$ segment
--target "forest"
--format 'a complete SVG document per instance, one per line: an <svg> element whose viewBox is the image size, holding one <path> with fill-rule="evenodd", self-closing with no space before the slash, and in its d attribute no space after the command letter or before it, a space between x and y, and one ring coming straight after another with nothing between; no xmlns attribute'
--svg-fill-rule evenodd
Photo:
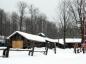
<svg viewBox="0 0 86 64"><path fill-rule="evenodd" d="M8 36L15 31L21 31L33 34L37 34L36 35L40 33L44 33L46 36L47 37L55 39L60 38L79 38L80 36L81 31L78 22L79 24L81 20L80 16L81 12L80 10L81 10L80 4L81 6L80 0L65 0L60 3L59 7L56 6L57 8L56 12L57 16L56 16L54 21L50 21L49 18L48 20L46 14L42 13L41 12L38 8L31 4L32 5L28 5L26 2L20 1L15 5L17 5L17 9L19 10L9 13L11 12L7 12L0 8L0 35L2 36L6 36L6 37Z"/></svg>

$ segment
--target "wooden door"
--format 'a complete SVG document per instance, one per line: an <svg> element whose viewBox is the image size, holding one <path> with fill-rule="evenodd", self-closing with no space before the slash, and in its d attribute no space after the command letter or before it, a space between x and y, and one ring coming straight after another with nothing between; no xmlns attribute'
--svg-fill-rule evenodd
<svg viewBox="0 0 86 64"><path fill-rule="evenodd" d="M12 41L12 48L23 48L23 41L22 40L18 40L16 41Z"/></svg>

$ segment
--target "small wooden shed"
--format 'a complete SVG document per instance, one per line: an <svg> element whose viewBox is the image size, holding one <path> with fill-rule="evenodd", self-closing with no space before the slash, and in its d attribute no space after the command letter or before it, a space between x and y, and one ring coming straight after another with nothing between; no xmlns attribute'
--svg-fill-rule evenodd
<svg viewBox="0 0 86 64"><path fill-rule="evenodd" d="M45 43L45 39L44 38L37 35L30 34L23 32L19 31L15 31L15 32L11 34L11 35L7 37L7 39L9 42L9 43L10 48L26 48L31 46L32 42L36 43ZM38 45L40 44L36 44Z"/></svg>

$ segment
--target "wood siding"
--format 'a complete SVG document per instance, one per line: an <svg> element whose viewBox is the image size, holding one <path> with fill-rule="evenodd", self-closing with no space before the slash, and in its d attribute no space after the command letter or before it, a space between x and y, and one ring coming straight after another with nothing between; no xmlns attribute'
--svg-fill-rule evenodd
<svg viewBox="0 0 86 64"><path fill-rule="evenodd" d="M12 41L12 48L23 48L23 41L21 40L15 40L17 41Z"/></svg>

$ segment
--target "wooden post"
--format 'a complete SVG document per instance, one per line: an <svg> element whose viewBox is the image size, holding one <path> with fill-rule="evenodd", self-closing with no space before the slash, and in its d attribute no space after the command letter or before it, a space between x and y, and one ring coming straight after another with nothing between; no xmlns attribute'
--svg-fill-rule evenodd
<svg viewBox="0 0 86 64"><path fill-rule="evenodd" d="M46 51L45 55L49 54L48 53L48 47L46 47Z"/></svg>
<svg viewBox="0 0 86 64"><path fill-rule="evenodd" d="M76 54L76 48L75 46L74 51Z"/></svg>
<svg viewBox="0 0 86 64"><path fill-rule="evenodd" d="M74 53L76 53L76 43L74 46Z"/></svg>
<svg viewBox="0 0 86 64"><path fill-rule="evenodd" d="M29 51L28 55L30 55L31 51Z"/></svg>
<svg viewBox="0 0 86 64"><path fill-rule="evenodd" d="M34 52L34 42L32 42L32 51L31 56L33 56Z"/></svg>
<svg viewBox="0 0 86 64"><path fill-rule="evenodd" d="M82 52L82 45L80 43L80 52Z"/></svg>
<svg viewBox="0 0 86 64"><path fill-rule="evenodd" d="M56 43L54 43L54 52L56 55Z"/></svg>
<svg viewBox="0 0 86 64"><path fill-rule="evenodd" d="M3 50L3 57L9 57L9 52L10 48L9 44L10 45L8 40L6 40L7 44L7 48Z"/></svg>
<svg viewBox="0 0 86 64"><path fill-rule="evenodd" d="M9 57L9 49L11 49L7 47L7 50L5 55L7 56L5 57Z"/></svg>
<svg viewBox="0 0 86 64"><path fill-rule="evenodd" d="M3 50L3 57L9 57L9 50L10 48L8 46L7 48Z"/></svg>
<svg viewBox="0 0 86 64"><path fill-rule="evenodd" d="M32 48L32 52L31 56L33 56L34 52L34 47Z"/></svg>
<svg viewBox="0 0 86 64"><path fill-rule="evenodd" d="M45 49L46 51L45 55L49 54L48 53L48 45L49 43L46 39L46 45Z"/></svg>
<svg viewBox="0 0 86 64"><path fill-rule="evenodd" d="M85 53L84 46L82 49L83 53Z"/></svg>

